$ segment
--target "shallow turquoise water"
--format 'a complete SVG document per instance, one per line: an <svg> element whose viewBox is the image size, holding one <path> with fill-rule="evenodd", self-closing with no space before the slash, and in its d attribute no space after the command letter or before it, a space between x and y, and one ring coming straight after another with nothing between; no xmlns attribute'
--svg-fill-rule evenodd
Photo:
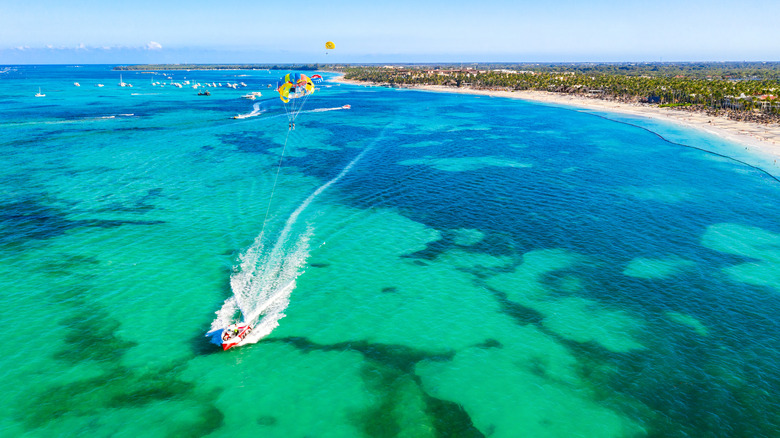
<svg viewBox="0 0 780 438"><path fill-rule="evenodd" d="M780 426L777 314L780 309L780 185L766 163L746 157L739 146L655 122L495 98L324 84L288 134L286 115L268 87L284 71L174 72L173 81L247 82L244 89L214 88L208 98L189 88L151 86L161 75L123 73L134 88L118 88L119 75L106 66L0 67L0 215L0 311L9 339L0 358L1 436L381 436L618 437L653 436L776 436ZM262 309L256 341L224 353L203 335L238 307L248 313ZM263 91L259 102L238 98L249 91ZM275 190L273 184L282 148L287 148ZM234 121L232 115L252 112L258 116ZM46 98L32 97L40 86Z"/></svg>

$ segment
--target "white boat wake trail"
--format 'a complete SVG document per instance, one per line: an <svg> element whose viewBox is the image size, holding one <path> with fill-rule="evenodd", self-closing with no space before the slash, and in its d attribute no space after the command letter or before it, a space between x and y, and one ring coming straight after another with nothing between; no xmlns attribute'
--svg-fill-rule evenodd
<svg viewBox="0 0 780 438"><path fill-rule="evenodd" d="M261 104L264 104L266 102L258 102L253 104L253 111L243 114L239 114L234 118L243 119L259 116L266 113L269 109L266 107L261 109ZM301 113L312 113L332 111L342 110L351 108L346 105L341 107L327 108L317 108L309 110L301 111ZM285 114L280 114L272 117L278 117Z"/></svg>
<svg viewBox="0 0 780 438"><path fill-rule="evenodd" d="M289 305L290 296L295 287L298 276L304 272L305 262L309 255L309 240L313 233L313 227L307 227L305 232L296 236L290 233L299 216L317 196L348 173L370 148L366 148L343 169L338 175L315 190L289 217L270 251L265 250L267 238L262 231L254 242L240 257L240 263L235 268L230 280L233 296L227 299L220 310L215 312L217 316L211 324L211 330L205 335L211 337L213 342L220 344L221 331L235 321L236 312L240 310L245 322L252 324L253 330L239 345L255 343L269 334L279 325L278 321L285 316L284 311Z"/></svg>

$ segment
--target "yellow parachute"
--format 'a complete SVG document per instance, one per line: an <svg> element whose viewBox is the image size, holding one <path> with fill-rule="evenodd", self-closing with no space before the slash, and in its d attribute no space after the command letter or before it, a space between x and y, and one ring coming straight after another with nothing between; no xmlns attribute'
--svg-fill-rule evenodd
<svg viewBox="0 0 780 438"><path fill-rule="evenodd" d="M335 45L332 41L328 41L327 43L326 41L325 48L328 49L335 49Z"/></svg>
<svg viewBox="0 0 780 438"><path fill-rule="evenodd" d="M303 105L310 95L314 93L315 87L312 79L304 74L296 73L289 73L277 82L277 90L286 110L290 126L293 127L295 119L301 111Z"/></svg>

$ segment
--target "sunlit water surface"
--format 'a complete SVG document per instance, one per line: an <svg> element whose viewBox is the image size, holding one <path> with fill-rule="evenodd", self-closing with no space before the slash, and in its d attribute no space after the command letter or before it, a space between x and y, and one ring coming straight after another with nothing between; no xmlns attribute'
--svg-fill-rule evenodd
<svg viewBox="0 0 780 438"><path fill-rule="evenodd" d="M777 437L779 432L780 182L759 169L741 163L741 147L663 124L504 99L341 85L326 81L307 103L293 132L270 85L285 72L251 71L122 73L132 88L118 87L119 73L106 66L0 67L0 317L7 335L0 361L0 436L417 437L454 436L526 437ZM238 309L257 312L258 330L247 344L224 353L203 335L237 316ZM202 97L189 86L170 86L183 81L223 83ZM239 96L259 90L264 95L254 103ZM238 81L249 85L235 90L223 86Z"/></svg>

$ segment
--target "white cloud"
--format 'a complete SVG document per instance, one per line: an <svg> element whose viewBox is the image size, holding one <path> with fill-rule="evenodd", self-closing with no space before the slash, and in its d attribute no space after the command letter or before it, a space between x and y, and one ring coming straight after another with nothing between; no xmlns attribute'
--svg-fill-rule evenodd
<svg viewBox="0 0 780 438"><path fill-rule="evenodd" d="M11 48L12 50L21 51L29 51L44 50L52 52L56 51L69 52L75 51L78 52L91 52L96 51L110 52L108 51L125 52L152 51L159 51L163 48L161 44L151 40L148 44L137 46L113 45L100 45L94 46L83 43L73 46L47 44L37 47L31 47L27 45L22 45Z"/></svg>

